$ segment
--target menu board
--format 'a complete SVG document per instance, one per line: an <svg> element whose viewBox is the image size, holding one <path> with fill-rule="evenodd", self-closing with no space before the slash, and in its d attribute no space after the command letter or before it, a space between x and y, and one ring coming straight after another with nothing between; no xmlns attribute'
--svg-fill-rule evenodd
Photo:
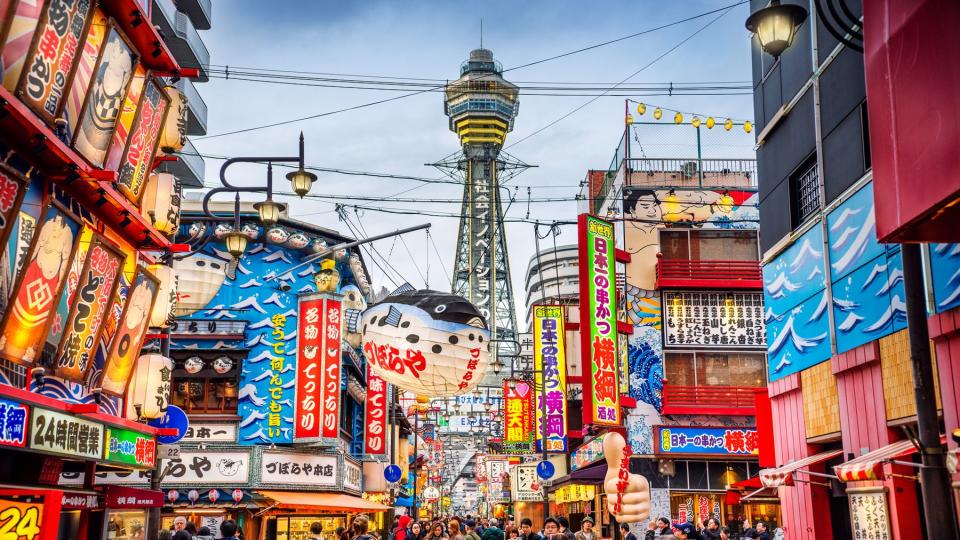
<svg viewBox="0 0 960 540"><path fill-rule="evenodd" d="M890 520L887 508L887 498L884 489L868 488L863 491L848 489L848 496L850 507L851 525L854 538L859 539L882 540L888 540L892 537L890 533Z"/></svg>
<svg viewBox="0 0 960 540"><path fill-rule="evenodd" d="M665 291L663 297L665 346L704 346L758 348L766 348L766 334L763 317L763 295L759 292L681 292Z"/></svg>

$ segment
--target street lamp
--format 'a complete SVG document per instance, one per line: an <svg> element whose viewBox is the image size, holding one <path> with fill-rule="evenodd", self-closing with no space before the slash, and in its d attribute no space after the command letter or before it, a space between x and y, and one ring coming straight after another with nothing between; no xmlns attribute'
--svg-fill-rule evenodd
<svg viewBox="0 0 960 540"><path fill-rule="evenodd" d="M302 199L310 190L313 184L317 179L316 175L308 171L304 170L302 162L299 170L287 173L286 178L290 181L293 191Z"/></svg>
<svg viewBox="0 0 960 540"><path fill-rule="evenodd" d="M264 227L271 227L279 221L281 211L283 210L283 205L275 202L269 198L266 201L255 203L253 208L258 212L259 220Z"/></svg>
<svg viewBox="0 0 960 540"><path fill-rule="evenodd" d="M491 364L492 372L493 370L494 375L499 375L505 366L505 364L497 356Z"/></svg>
<svg viewBox="0 0 960 540"><path fill-rule="evenodd" d="M791 46L796 35L796 30L808 17L808 11L801 6L792 4L781 4L779 0L771 0L770 5L751 14L745 24L746 28L757 36L763 50L774 57L779 57L785 50Z"/></svg>

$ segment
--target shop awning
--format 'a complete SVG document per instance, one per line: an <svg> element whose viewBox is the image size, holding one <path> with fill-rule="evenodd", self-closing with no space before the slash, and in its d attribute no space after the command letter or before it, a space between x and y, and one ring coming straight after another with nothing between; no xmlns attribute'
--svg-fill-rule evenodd
<svg viewBox="0 0 960 540"><path fill-rule="evenodd" d="M838 449L817 454L803 458L792 463L775 468L762 469L759 473L760 479L764 487L778 487L786 484L791 476L796 471L833 458L842 454L842 449Z"/></svg>
<svg viewBox="0 0 960 540"><path fill-rule="evenodd" d="M880 480L884 479L883 463L905 457L917 452L917 448L911 440L907 439L883 447L854 458L833 468L840 480L845 482L867 480Z"/></svg>
<svg viewBox="0 0 960 540"><path fill-rule="evenodd" d="M276 502L276 506L282 508L301 508L316 511L345 512L349 513L362 512L373 512L388 511L389 507L354 496L340 493L266 491L260 490L259 494Z"/></svg>
<svg viewBox="0 0 960 540"><path fill-rule="evenodd" d="M578 469L567 475L552 480L547 489L551 492L564 485L572 483L576 483L588 485L602 485L607 472L607 466L605 461L601 461L586 467Z"/></svg>

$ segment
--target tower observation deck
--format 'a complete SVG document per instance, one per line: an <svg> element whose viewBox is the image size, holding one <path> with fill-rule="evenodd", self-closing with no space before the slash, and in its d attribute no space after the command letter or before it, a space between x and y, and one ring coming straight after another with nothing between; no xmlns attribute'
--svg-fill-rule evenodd
<svg viewBox="0 0 960 540"><path fill-rule="evenodd" d="M491 51L483 48L471 51L469 59L461 65L460 77L445 87L444 113L449 117L449 128L458 135L462 151L434 165L453 177L463 181L464 188L452 288L452 292L463 296L472 302L486 318L492 331L492 354L518 354L514 346L517 329L503 221L500 192L500 184L527 167L502 151L506 136L512 129L519 108L518 87L503 79L501 65L495 61Z"/></svg>

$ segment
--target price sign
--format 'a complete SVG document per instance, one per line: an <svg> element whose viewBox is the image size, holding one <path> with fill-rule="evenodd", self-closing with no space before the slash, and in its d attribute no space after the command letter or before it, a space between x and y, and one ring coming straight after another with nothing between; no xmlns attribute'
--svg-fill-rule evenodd
<svg viewBox="0 0 960 540"><path fill-rule="evenodd" d="M0 500L0 538L7 540L35 540L41 532L43 504L38 502L25 502L6 500Z"/></svg>

